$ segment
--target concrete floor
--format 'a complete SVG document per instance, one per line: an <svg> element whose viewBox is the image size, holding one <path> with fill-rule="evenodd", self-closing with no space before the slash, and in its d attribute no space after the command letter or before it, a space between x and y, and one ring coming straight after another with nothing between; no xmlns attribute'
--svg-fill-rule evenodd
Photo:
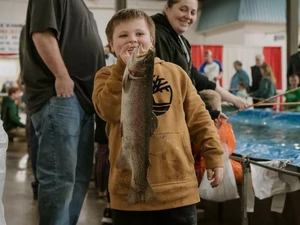
<svg viewBox="0 0 300 225"><path fill-rule="evenodd" d="M6 172L6 178L3 196L3 201L5 213L5 217L7 225L38 225L38 220L37 201L33 199L32 195L31 182L33 179L33 175L31 170L30 161L27 154L27 143L25 142L14 141L9 143L9 147L7 151ZM101 199L97 198L93 182L91 182L90 186L79 220L78 225L100 225L103 211L106 203Z"/></svg>

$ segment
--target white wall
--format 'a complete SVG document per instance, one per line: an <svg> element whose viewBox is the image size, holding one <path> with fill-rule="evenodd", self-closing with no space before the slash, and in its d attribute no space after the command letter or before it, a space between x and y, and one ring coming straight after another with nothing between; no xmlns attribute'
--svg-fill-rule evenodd
<svg viewBox="0 0 300 225"><path fill-rule="evenodd" d="M105 33L105 28L108 22L115 12L115 5L114 7L115 0L85 0L85 1L87 5L93 13L97 23L99 33L101 38L104 45L107 44L107 39ZM137 8L142 10L146 12L150 16L162 11L163 7L164 7L165 1L151 1L143 0L145 1L137 0L127 0L127 7L130 8Z"/></svg>
<svg viewBox="0 0 300 225"><path fill-rule="evenodd" d="M23 0L13 1L15 0L1 0L0 3L0 22L9 23L25 24L26 13L27 9L27 1Z"/></svg>
<svg viewBox="0 0 300 225"><path fill-rule="evenodd" d="M201 34L197 35L196 28L197 30L196 26L197 28L197 21L195 24L191 26L189 30L182 35L189 41L191 45L201 45L205 42L205 38L204 35Z"/></svg>
<svg viewBox="0 0 300 225"><path fill-rule="evenodd" d="M27 1L23 0L14 1L12 0L1 0L0 3L0 23L19 24L25 24L25 20L27 7ZM18 58L0 58L0 85L2 88L2 84L8 80L14 81L16 80L18 76L20 71Z"/></svg>
<svg viewBox="0 0 300 225"><path fill-rule="evenodd" d="M245 33L243 24L232 24L227 26L221 27L211 30L204 32L198 34L203 36L203 43L201 44L208 45L227 45L225 44L234 45L244 45L244 37Z"/></svg>

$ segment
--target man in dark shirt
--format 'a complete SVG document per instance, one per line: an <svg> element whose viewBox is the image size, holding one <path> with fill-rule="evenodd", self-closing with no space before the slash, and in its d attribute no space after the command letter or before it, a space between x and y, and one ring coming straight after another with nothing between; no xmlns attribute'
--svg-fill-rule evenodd
<svg viewBox="0 0 300 225"><path fill-rule="evenodd" d="M39 140L39 150L37 162L37 175L39 182L39 203L40 225L73 225L77 223L83 202L86 194L92 171L94 143L94 109L91 99L93 88L94 75L105 63L103 48L98 32L96 22L83 0L29 0L26 22L26 29L23 76L26 89L27 104L30 115Z"/></svg>
<svg viewBox="0 0 300 225"><path fill-rule="evenodd" d="M300 73L300 44L298 47L298 51L294 54L290 56L289 61L289 63L287 71L287 81L291 75L297 74L299 77Z"/></svg>
<svg viewBox="0 0 300 225"><path fill-rule="evenodd" d="M261 66L264 62L264 56L262 55L256 55L255 59L256 63L255 65L251 67L252 85L250 88L250 92L253 92L259 89L259 86L262 76L260 69ZM258 102L259 100L254 99L253 102L254 104Z"/></svg>

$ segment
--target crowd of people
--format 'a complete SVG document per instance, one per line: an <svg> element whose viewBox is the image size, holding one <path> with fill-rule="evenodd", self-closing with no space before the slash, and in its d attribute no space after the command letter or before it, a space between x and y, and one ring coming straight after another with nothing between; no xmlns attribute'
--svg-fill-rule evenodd
<svg viewBox="0 0 300 225"><path fill-rule="evenodd" d="M221 111L219 100L230 102L237 108L242 109L248 106L246 99L249 95L257 101L276 95L276 81L271 66L264 62L262 55L256 55L256 65L251 67L252 84L240 61L235 61L233 65L236 71L232 78L229 92L219 85L223 71L221 63L213 58L212 51L205 52L205 62L197 69L193 64L190 45L183 35L196 21L198 9L198 0L168 0L162 12L150 17L142 11L134 9L125 9L118 12L112 17L106 27L107 45L103 47L95 20L83 0L65 1L66 2L31 0L28 4L27 18L20 40L21 47L20 52L21 71L30 127L29 140L35 178L32 185L38 207L41 225L76 225L93 171L93 156L96 162L94 169L96 187L100 197L108 199L102 220L103 223L119 225L156 224L193 225L197 224L196 205L200 201L198 189L199 182L196 175L192 149L200 148L207 172L212 187L216 187L222 182L223 176L222 146L217 131L227 117ZM154 47L155 53L154 75L167 82L172 90L172 94L169 108L161 114L157 114L158 126L151 139L150 156L151 166L148 172L148 179L160 201L129 206L125 202L129 189L129 172L116 169L116 160L122 150L121 145L120 124L122 89L122 79L126 64L131 54L140 44L147 51ZM11 88L2 106L1 118L8 133L20 132L21 128L25 127L18 116L16 100L18 89ZM291 90L299 85L299 76L293 73L289 78ZM158 103L166 100L168 93L162 91L154 94ZM299 101L300 93L296 92L286 97L288 101ZM94 143L98 144L94 155ZM217 96L212 101L210 96Z"/></svg>

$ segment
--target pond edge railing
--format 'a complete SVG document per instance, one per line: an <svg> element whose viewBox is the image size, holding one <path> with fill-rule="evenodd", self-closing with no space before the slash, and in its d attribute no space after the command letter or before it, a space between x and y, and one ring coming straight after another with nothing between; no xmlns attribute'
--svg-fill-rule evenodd
<svg viewBox="0 0 300 225"><path fill-rule="evenodd" d="M287 161L283 162L281 160L277 160L283 163L283 165L279 168L277 168L270 166L265 165L258 162L250 159L249 156L251 155L247 155L243 156L243 154L241 157L235 156L230 156L230 158L241 163L242 165L243 177L242 184L242 188L241 209L241 225L247 225L249 224L247 208L247 197L248 181L247 183L248 176L250 172L250 164L252 164L268 169L281 173L288 175L293 176L300 178L300 173L295 172L286 170L281 168L286 167L289 160L285 160Z"/></svg>

